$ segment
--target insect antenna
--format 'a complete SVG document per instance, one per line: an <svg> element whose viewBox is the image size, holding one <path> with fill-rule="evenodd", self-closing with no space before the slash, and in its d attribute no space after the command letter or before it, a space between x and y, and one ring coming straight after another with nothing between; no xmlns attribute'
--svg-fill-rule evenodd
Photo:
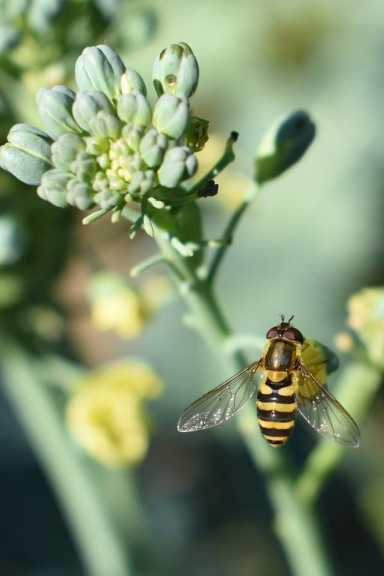
<svg viewBox="0 0 384 576"><path fill-rule="evenodd" d="M285 322L285 315L281 314L280 315L280 316L282 323L286 323L288 324L293 320L294 316L293 314L290 318L289 318L287 322Z"/></svg>

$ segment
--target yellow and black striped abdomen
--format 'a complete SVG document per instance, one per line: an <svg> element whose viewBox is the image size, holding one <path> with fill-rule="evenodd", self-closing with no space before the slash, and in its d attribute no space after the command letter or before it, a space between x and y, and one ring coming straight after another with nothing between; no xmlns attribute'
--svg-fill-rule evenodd
<svg viewBox="0 0 384 576"><path fill-rule="evenodd" d="M295 399L296 383L294 374L290 373L283 379L276 382L271 380L268 376L261 380L256 401L258 420L262 434L272 447L278 447L285 443L289 438L293 430L295 420L297 404Z"/></svg>

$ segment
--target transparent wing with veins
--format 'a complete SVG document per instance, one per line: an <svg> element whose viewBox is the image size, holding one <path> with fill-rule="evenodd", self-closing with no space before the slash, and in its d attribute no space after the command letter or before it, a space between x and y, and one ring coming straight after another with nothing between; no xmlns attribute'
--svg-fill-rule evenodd
<svg viewBox="0 0 384 576"><path fill-rule="evenodd" d="M253 363L198 399L185 410L178 421L178 431L183 432L192 432L216 426L229 419L241 409L251 398L255 393L257 384L253 381L255 373L261 365L262 359Z"/></svg>
<svg viewBox="0 0 384 576"><path fill-rule="evenodd" d="M358 427L352 418L348 413L326 388L321 384L304 364L300 362L299 370L300 376L296 398L299 411L306 421L318 432L329 439L341 444L352 447L358 447L360 442L360 435Z"/></svg>

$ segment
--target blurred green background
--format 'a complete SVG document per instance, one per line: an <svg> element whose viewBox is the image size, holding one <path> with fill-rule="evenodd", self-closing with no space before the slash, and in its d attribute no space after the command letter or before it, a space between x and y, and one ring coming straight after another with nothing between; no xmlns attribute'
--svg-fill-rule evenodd
<svg viewBox="0 0 384 576"><path fill-rule="evenodd" d="M334 336L345 329L347 298L362 287L383 284L384 229L383 224L384 36L383 6L379 0L348 0L311 2L292 0L217 2L211 0L146 2L59 2L61 11L53 24L38 32L25 17L35 4L37 12L51 3L26 1L18 18L10 18L10 2L0 0L1 27L9 32L11 21L19 35L13 47L7 45L0 54L1 126L2 144L11 125L16 122L37 123L33 93L42 85L72 82L70 71L84 46L105 43L117 50L127 66L138 70L150 87L153 59L169 43L181 41L190 44L200 65L200 84L192 103L197 115L210 120L210 133L225 139L232 130L239 131L236 162L228 169L236 177L252 178L254 152L263 133L276 118L297 109L308 110L317 124L317 138L305 158L281 178L266 185L241 224L220 274L217 293L236 332L263 336L282 314L295 316L295 324L306 335L332 347ZM125 222L112 226L107 218L84 229L78 213L68 213L38 200L35 191L4 173L0 175L1 330L34 349L42 349L41 341L30 343L31 308L50 302L58 314L66 339L50 346L90 367L127 354L146 358L165 382L164 394L148 406L153 419L151 444L145 460L134 471L112 471L90 461L86 464L106 494L111 495L111 509L119 508L135 575L242 576L289 575L287 565L271 528L271 513L260 479L231 423L197 435L179 435L175 427L180 413L191 401L228 377L210 350L181 322L186 309L177 299L160 309L137 340L126 341L109 332L100 332L91 323L85 287L95 264L128 277L130 268L156 249L145 234L129 241ZM20 423L7 387L0 404L0 574L6 576L84 576L85 572L70 532ZM371 415L362 426L362 445L358 451L348 451L337 474L328 482L318 506L338 576L383 575L384 566L384 406L382 393ZM206 238L220 237L229 214L218 197L203 202ZM300 421L287 450L299 464L316 441L311 430ZM121 479L126 473L134 484L138 510L126 509ZM66 401L61 390L54 390L55 402L62 407ZM140 287L149 281L150 273L135 282ZM249 350L249 362L261 353ZM19 289L24 294L10 302ZM104 576L119 576L112 571Z"/></svg>

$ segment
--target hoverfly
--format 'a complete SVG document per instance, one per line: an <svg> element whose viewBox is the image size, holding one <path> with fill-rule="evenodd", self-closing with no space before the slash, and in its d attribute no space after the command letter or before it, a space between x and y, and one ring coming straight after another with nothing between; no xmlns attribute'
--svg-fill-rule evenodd
<svg viewBox="0 0 384 576"><path fill-rule="evenodd" d="M286 323L285 317L281 314L281 323L267 331L267 342L261 358L257 360L197 400L184 411L178 422L178 431L183 432L192 432L216 426L229 419L241 409L252 398L258 386L256 405L258 421L262 434L272 447L276 448L284 444L289 438L293 430L297 410L314 429L326 438L350 447L358 447L360 440L359 430L353 419L325 387L327 375L337 369L339 362L337 356L325 346L315 341L303 337L302 333L291 325L292 316ZM258 385L254 381L255 372L262 373Z"/></svg>

